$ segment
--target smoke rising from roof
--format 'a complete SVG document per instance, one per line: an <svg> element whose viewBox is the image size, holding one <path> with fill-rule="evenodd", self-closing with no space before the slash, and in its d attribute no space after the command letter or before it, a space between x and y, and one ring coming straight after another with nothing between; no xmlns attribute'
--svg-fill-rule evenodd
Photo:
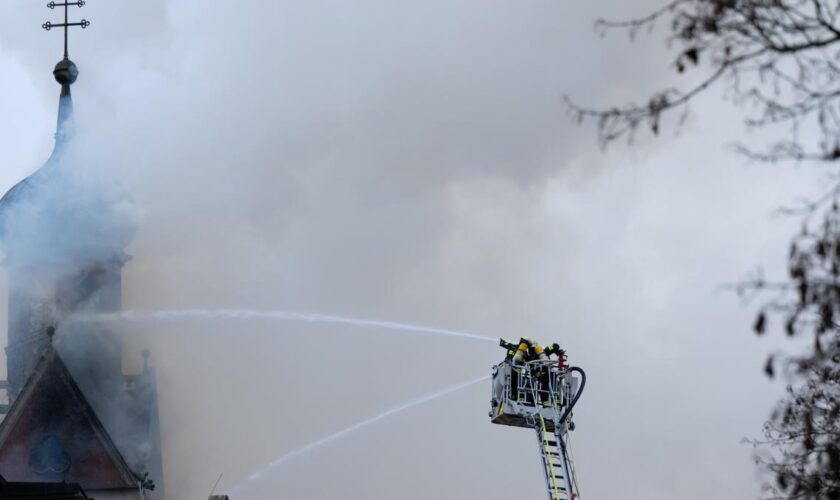
<svg viewBox="0 0 840 500"><path fill-rule="evenodd" d="M638 60L626 57L626 39L599 39L590 22L644 10L640 2L572 3L487 0L404 2L254 2L210 8L202 1L130 3L90 1L84 15L95 22L85 34L72 34L71 54L81 70L74 92L85 179L122 185L132 200L121 208L139 225L124 274L125 305L131 309L231 308L299 310L425 324L514 338L525 335L562 344L590 376L589 389L579 406L575 443L583 490L594 497L706 499L713 484L716 494L735 499L756 494L750 450L738 445L740 438L756 434L778 390L761 380L764 352L747 334L751 311L712 291L760 263L782 262L788 227L765 216L797 186L811 186L801 172L741 170L719 147L740 129L734 118L689 120L682 138L599 152L592 131L576 127L564 113L560 97L564 92L593 105L625 101L672 77L657 47L640 46ZM480 375L503 354L498 348L448 339L400 338L327 327L253 322L130 325L125 367L138 371L141 350L150 346L159 381L167 492L173 498L202 498L223 471L222 491L289 450L431 389ZM324 498L338 490L347 498L520 498L544 495L532 436L486 423L487 392L475 388L384 422L292 465L248 498ZM2 178L8 187L37 164L29 149L48 151L57 88L49 75L59 44L20 20L44 17L40 4L0 5L0 58L16 78L2 81L3 110L16 95L30 103L0 141L11 165ZM38 135L42 143L18 145Z"/></svg>

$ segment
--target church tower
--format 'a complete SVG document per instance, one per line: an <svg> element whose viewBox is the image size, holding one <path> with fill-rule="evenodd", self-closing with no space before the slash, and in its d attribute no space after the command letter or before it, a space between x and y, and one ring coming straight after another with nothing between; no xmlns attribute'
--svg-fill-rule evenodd
<svg viewBox="0 0 840 500"><path fill-rule="evenodd" d="M7 385L10 407L0 426L0 471L8 481L58 481L78 483L95 498L163 498L161 459L155 379L147 364L141 374L125 375L122 371L122 343L117 333L93 320L97 314L118 312L121 308L121 271L128 258L124 250L135 231L130 219L119 211L119 195L101 185L84 169L84 155L75 149L71 88L79 73L67 52L67 29L72 26L88 27L88 21L68 23L67 7L84 5L83 1L71 2L50 5L64 7L64 24L44 23L44 29L64 28L65 52L52 73L61 87L54 150L42 167L10 189L0 200L0 247L5 254L4 265L8 278Z"/></svg>
<svg viewBox="0 0 840 500"><path fill-rule="evenodd" d="M71 88L79 73L76 65L66 56L56 66L53 73L61 88L54 150L45 164L37 171L10 189L0 200L0 243L4 252L9 288L8 344L6 348L9 393L12 400L19 393L50 340L47 332L58 327L75 330L73 342L68 342L66 356L98 391L112 392L116 387L106 387L107 381L120 372L122 346L117 336L110 332L87 325L83 329L60 323L75 314L116 312L121 308L121 269L127 258L123 249L129 241L133 229L128 221L122 220L109 205L106 194L93 192L87 179L81 179L77 163L70 151L73 132L73 108Z"/></svg>

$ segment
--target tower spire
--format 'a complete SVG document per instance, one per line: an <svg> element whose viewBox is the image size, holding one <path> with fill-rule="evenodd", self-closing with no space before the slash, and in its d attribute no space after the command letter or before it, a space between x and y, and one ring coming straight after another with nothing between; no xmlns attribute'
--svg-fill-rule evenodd
<svg viewBox="0 0 840 500"><path fill-rule="evenodd" d="M68 38L68 28L78 26L85 30L91 23L84 18L77 22L69 22L68 7L73 6L83 7L87 3L83 0L79 0L72 2L66 0L62 3L50 2L46 5L50 10L60 7L64 7L64 23L54 24L47 20L41 27L49 32L53 28L63 28L64 42L64 52L63 59L57 63L53 71L55 79L62 86L59 103L56 133L56 146L54 154L60 150L64 143L64 139L70 134L71 121L73 108L71 96L70 87L76 80L78 75L78 67L69 59Z"/></svg>

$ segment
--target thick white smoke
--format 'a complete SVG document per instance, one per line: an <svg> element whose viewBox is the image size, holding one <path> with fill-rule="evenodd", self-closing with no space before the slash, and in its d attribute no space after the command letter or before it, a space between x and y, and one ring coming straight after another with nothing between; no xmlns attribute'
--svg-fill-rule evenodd
<svg viewBox="0 0 840 500"><path fill-rule="evenodd" d="M598 150L593 132L570 123L560 102L564 92L594 105L624 101L673 78L659 47L642 43L629 58L626 38L601 40L590 24L600 15L618 17L643 10L640 2L578 3L487 0L403 2L294 2L258 0L221 6L195 0L123 3L90 0L84 11L93 26L71 35L71 55L82 71L74 88L85 179L120 184L130 195L122 209L138 225L123 278L126 307L141 310L195 308L311 311L331 315L423 324L514 339L526 335L563 344L591 376L575 435L583 490L594 497L706 499L711 493L737 499L757 491L749 450L737 445L740 438L757 433L777 391L760 378L764 349L747 334L751 311L712 291L760 263L781 262L787 229L765 216L802 181L799 173L747 171L718 148L740 129L736 117L689 121L683 136L660 146L642 138L635 149ZM269 319L244 322L187 322L127 325L126 370L139 371L141 349L150 348L159 383L167 493L174 499L203 498L222 472L221 492L289 451L430 390L480 375L504 353L493 346L446 338L392 337L329 326L278 323ZM489 395L476 388L392 419L302 459L252 492L250 498L324 498L340 491L345 498L520 498L543 495L536 446L529 432L491 427L485 418ZM60 41L36 31L47 10L37 5L0 4L0 55L17 79L0 82L3 96L19 96L38 108L23 118L5 121L4 130L25 126L28 136L50 135L58 89L49 75ZM37 157L15 149L47 149L48 140L17 146L21 132L0 141L23 164ZM14 163L3 180L10 186L27 168Z"/></svg>

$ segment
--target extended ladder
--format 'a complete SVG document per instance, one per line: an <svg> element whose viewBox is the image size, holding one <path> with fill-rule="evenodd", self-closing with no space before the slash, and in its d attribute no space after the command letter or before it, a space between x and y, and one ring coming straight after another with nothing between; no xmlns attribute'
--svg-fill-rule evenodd
<svg viewBox="0 0 840 500"><path fill-rule="evenodd" d="M514 365L509 362L502 363L494 369L492 409L490 413L492 423L520 427L531 427L536 433L549 500L581 500L574 467L568 444L568 435L572 409L582 390L585 376L580 368L562 369L555 364L542 361L533 361L524 364ZM571 376L572 370L581 374L580 382Z"/></svg>
<svg viewBox="0 0 840 500"><path fill-rule="evenodd" d="M550 500L576 500L579 496L576 485L574 468L569 458L565 436L558 432L561 427L555 427L555 432L549 432L546 428L544 420L541 416L539 424L535 426L548 494Z"/></svg>

